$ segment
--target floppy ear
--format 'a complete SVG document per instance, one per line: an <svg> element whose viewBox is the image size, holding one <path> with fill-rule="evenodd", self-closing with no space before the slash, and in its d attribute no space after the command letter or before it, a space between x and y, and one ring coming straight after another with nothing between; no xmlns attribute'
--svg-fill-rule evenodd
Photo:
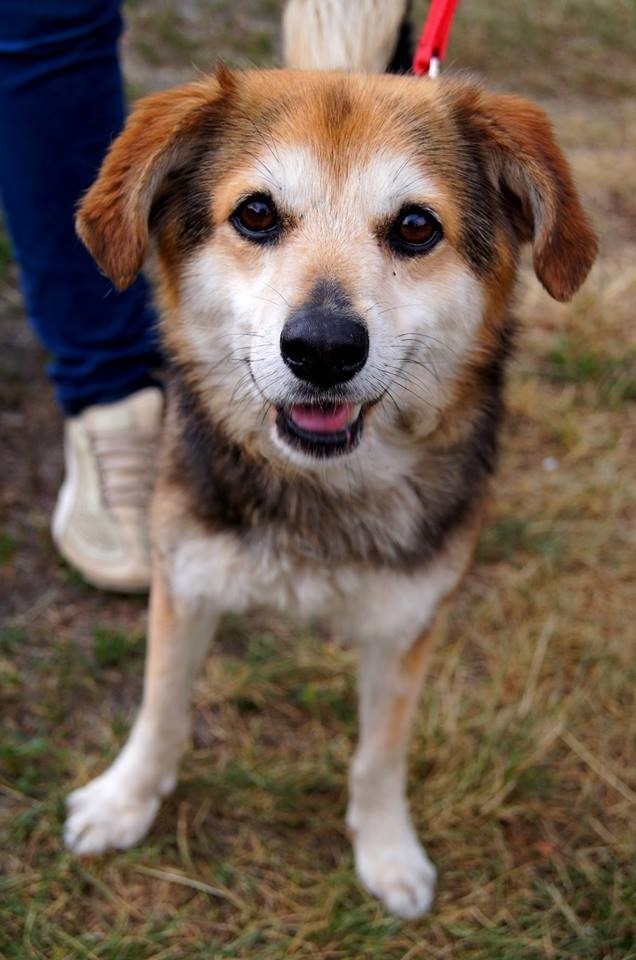
<svg viewBox="0 0 636 960"><path fill-rule="evenodd" d="M534 268L538 278L551 296L560 301L568 301L584 281L595 259L598 245L596 236L580 203L568 164L555 141L550 123L545 113L537 106L517 96L492 94L475 87L464 91L462 114L483 153L491 179L507 200L510 218L520 240L532 242Z"/></svg>
<svg viewBox="0 0 636 960"><path fill-rule="evenodd" d="M80 202L76 219L77 232L99 266L120 291L133 282L145 259L148 245L148 220L153 201L167 175L186 164L204 137L210 137L218 123L219 104L222 94L234 86L234 77L222 67L213 78L147 97L136 105L123 131L113 144L103 163L97 179Z"/></svg>

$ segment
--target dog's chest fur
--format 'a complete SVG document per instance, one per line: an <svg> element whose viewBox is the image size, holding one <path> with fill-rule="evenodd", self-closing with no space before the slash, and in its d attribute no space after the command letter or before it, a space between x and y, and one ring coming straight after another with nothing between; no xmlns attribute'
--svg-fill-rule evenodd
<svg viewBox="0 0 636 960"><path fill-rule="evenodd" d="M191 517L210 534L230 533L238 537L244 547L309 562L337 566L359 565L407 572L428 563L442 547L447 536L465 521L483 494L486 479L493 470L496 453L498 424L501 416L500 384L494 386L486 403L473 419L468 435L452 445L427 445L415 463L415 468L388 485L353 473L349 490L335 489L316 476L279 472L236 445L207 414L195 395L176 374L171 383L170 397L177 428L172 434L167 458L170 481L185 491Z"/></svg>

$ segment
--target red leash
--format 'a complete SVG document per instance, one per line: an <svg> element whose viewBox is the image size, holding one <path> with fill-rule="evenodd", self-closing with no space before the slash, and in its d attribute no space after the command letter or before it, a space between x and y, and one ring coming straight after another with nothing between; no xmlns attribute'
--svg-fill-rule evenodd
<svg viewBox="0 0 636 960"><path fill-rule="evenodd" d="M417 75L426 75L436 77L439 73L440 66L445 54L453 18L458 0L431 0L429 11L415 54L413 62L413 73Z"/></svg>

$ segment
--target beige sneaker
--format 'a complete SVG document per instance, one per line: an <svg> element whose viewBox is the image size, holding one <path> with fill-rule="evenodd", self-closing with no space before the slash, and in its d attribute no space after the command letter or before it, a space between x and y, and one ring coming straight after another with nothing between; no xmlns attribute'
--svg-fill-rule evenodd
<svg viewBox="0 0 636 960"><path fill-rule="evenodd" d="M59 494L52 521L53 538L60 553L89 583L104 589L140 593L148 588L150 579L150 557L148 533L148 507L153 484L158 439L163 407L163 395L158 388L148 387L118 402L90 407L77 416L67 420L65 426L65 478Z"/></svg>

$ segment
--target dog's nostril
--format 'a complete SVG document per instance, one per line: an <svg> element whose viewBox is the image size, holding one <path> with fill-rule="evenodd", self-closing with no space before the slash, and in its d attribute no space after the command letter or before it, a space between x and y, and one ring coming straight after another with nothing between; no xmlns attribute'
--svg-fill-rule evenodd
<svg viewBox="0 0 636 960"><path fill-rule="evenodd" d="M364 344L360 343L343 344L339 350L339 361L343 367L354 367L358 370L366 360L368 352L368 338Z"/></svg>
<svg viewBox="0 0 636 960"><path fill-rule="evenodd" d="M323 310L308 309L300 311L287 321L281 334L280 346L283 359L298 378L319 386L330 386L350 380L364 365L368 356L369 342L366 326L351 317L333 315Z"/></svg>
<svg viewBox="0 0 636 960"><path fill-rule="evenodd" d="M281 339L281 347L284 358L292 363L299 364L306 363L309 359L307 345L303 339L286 336L284 330Z"/></svg>

